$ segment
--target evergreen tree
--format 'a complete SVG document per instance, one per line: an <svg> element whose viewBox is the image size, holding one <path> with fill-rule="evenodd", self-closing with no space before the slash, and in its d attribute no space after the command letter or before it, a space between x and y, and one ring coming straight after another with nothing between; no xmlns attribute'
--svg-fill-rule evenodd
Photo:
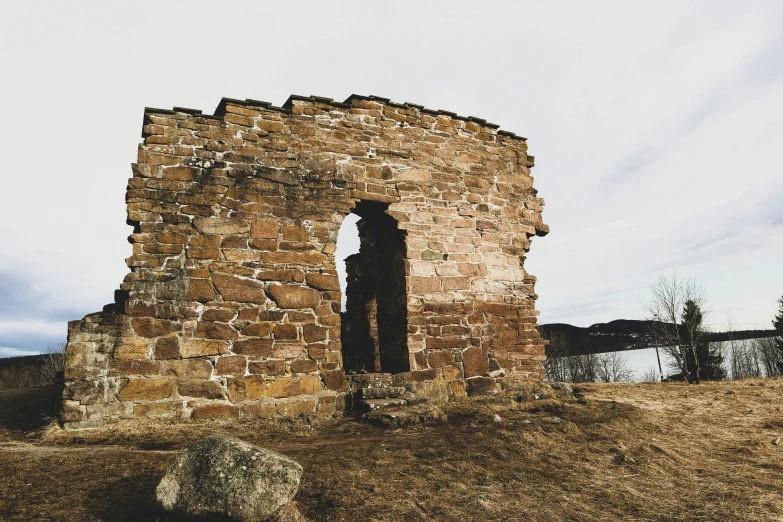
<svg viewBox="0 0 783 522"><path fill-rule="evenodd" d="M655 336L662 346L663 351L672 358L684 378L690 383L698 384L700 382L698 365L699 359L696 355L697 341L702 332L702 307L706 301L705 292L703 286L690 279L679 279L675 273L668 276L661 276L651 287L651 296L645 306L649 314L648 318L653 326Z"/></svg>
<svg viewBox="0 0 783 522"><path fill-rule="evenodd" d="M712 348L707 338L706 331L703 325L703 314L699 305L691 299L685 301L681 319L683 345L681 349L692 382L698 382L702 379L707 380L721 380L725 378L725 372L723 368L723 357L717 349Z"/></svg>
<svg viewBox="0 0 783 522"><path fill-rule="evenodd" d="M699 367L699 359L696 352L696 347L702 335L701 334L703 315L698 305L692 300L689 299L685 301L681 317L681 330L680 337L682 341L680 348L689 377L689 382L699 383L701 377L701 373Z"/></svg>
<svg viewBox="0 0 783 522"><path fill-rule="evenodd" d="M697 343L696 348L696 354L700 371L701 378L705 380L722 380L726 378L726 373L723 364L724 359L718 348L713 348L706 338L702 337Z"/></svg>

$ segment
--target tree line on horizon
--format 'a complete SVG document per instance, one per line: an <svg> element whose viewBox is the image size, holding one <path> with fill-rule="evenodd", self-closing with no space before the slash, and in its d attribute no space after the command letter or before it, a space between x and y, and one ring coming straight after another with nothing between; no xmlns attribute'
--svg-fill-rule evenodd
<svg viewBox="0 0 783 522"><path fill-rule="evenodd" d="M642 346L654 345L657 351L664 353L667 368L672 371L666 380L682 380L696 384L705 381L783 375L783 295L778 301L779 309L772 321L773 335L749 340L742 335L736 335L731 322L720 341L715 342L716 335L705 326L706 305L707 301L704 287L691 279L681 279L673 274L660 277L651 287L651 294L645 305L647 316L645 321L649 338L641 341ZM620 382L633 380L634 374L628 366L627 359L618 351L591 353L590 347L578 346L580 340L567 336L563 331L544 326L540 331L547 342L545 367L548 380L578 382ZM645 370L639 377L643 381L663 381L663 365L658 354L658 367Z"/></svg>

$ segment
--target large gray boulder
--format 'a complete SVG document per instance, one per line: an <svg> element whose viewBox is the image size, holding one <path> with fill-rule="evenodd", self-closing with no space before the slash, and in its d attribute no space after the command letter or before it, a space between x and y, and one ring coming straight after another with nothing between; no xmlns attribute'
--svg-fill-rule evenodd
<svg viewBox="0 0 783 522"><path fill-rule="evenodd" d="M164 509L182 514L250 522L274 521L280 519L286 511L286 506L298 489L302 472L302 466L290 458L228 436L213 434L194 442L175 456L157 488L157 499Z"/></svg>

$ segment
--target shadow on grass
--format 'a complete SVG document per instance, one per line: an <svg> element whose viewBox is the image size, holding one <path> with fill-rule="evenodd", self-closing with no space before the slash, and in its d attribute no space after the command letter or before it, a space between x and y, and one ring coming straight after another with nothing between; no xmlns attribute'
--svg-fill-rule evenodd
<svg viewBox="0 0 783 522"><path fill-rule="evenodd" d="M47 426L58 414L64 386L60 383L52 386L8 389L0 389L0 427L13 432L27 433L39 430Z"/></svg>
<svg viewBox="0 0 783 522"><path fill-rule="evenodd" d="M90 491L88 505L89 511L101 519L107 521L151 521L158 520L168 515L155 502L155 489L160 478L149 473L137 473L101 483Z"/></svg>
<svg viewBox="0 0 783 522"><path fill-rule="evenodd" d="M196 517L175 515L164 510L156 503L155 490L161 478L158 474L140 473L120 478L100 485L89 492L88 510L101 520L108 522L202 522L220 520L215 518Z"/></svg>

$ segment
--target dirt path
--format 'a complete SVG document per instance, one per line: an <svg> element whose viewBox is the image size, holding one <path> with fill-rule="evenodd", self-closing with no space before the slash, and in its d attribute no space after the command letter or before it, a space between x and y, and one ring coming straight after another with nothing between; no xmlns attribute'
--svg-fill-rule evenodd
<svg viewBox="0 0 783 522"><path fill-rule="evenodd" d="M124 453L151 454L162 454L167 455L176 453L176 450L156 450L136 449L113 445L102 446L70 446L42 445L16 441L5 441L0 443L0 452L22 453L34 456L41 455L57 455L71 453L83 454L86 455L100 453L107 453L116 455Z"/></svg>

